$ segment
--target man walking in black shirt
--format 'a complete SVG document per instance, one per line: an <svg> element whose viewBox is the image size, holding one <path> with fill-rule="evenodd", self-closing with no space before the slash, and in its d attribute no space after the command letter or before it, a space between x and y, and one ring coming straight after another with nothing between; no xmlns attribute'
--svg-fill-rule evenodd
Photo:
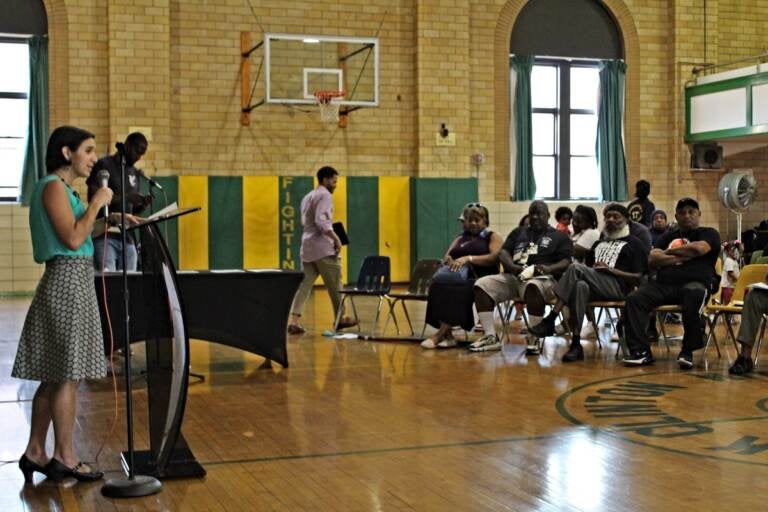
<svg viewBox="0 0 768 512"><path fill-rule="evenodd" d="M708 289L716 278L715 267L720 245L720 235L715 229L699 226L701 213L697 201L691 198L683 198L677 202L675 216L679 226L659 237L649 257L649 267L657 271L656 277L628 296L626 303L626 340L631 353L623 359L626 365L643 365L653 363L653 359L645 334L649 313L655 308L664 304L678 304L682 306L684 333L681 351L677 359L681 369L693 368L693 351L703 347L704 328L701 317L708 298Z"/></svg>

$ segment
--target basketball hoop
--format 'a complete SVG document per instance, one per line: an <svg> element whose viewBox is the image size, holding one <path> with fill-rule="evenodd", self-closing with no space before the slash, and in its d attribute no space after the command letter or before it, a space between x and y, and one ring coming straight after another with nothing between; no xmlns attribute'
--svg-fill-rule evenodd
<svg viewBox="0 0 768 512"><path fill-rule="evenodd" d="M345 92L340 90L322 90L314 92L315 99L319 109L321 122L326 123L335 123L339 121L340 101L345 96Z"/></svg>

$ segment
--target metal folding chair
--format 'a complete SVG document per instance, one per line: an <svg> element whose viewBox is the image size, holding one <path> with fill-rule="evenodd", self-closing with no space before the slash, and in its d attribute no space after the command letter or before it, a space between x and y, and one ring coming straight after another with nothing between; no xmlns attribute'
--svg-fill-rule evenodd
<svg viewBox="0 0 768 512"><path fill-rule="evenodd" d="M389 310L387 319L384 326L385 332L391 317L395 325L398 335L401 334L395 313L395 309L398 303L400 303L412 335L415 334L406 304L407 301L419 301L426 302L428 297L428 291L434 275L441 264L440 260L436 259L425 259L417 261L414 267L411 276L409 286L407 291L402 293L390 293L386 295ZM426 322L422 329L421 335L423 338L426 327Z"/></svg>
<svg viewBox="0 0 768 512"><path fill-rule="evenodd" d="M740 275L736 283L730 304L726 305L720 304L711 304L706 307L707 319L710 329L707 339L707 346L711 338L714 341L720 357L720 351L715 328L720 317L724 317L728 335L733 343L738 355L739 349L730 319L733 315L742 315L743 306L743 302L748 286L758 282L762 282L768 270L768 264L750 264L742 268ZM714 313L714 318L710 320L708 316Z"/></svg>

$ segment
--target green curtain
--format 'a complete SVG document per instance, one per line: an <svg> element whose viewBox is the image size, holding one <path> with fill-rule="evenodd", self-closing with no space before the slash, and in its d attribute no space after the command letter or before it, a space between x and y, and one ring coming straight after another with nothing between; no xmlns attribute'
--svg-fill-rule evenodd
<svg viewBox="0 0 768 512"><path fill-rule="evenodd" d="M596 152L597 161L601 177L602 196L604 201L625 201L627 197L627 174L622 129L623 125L624 95L624 89L626 66L624 62L615 60L605 60L600 63L599 80L599 95Z"/></svg>
<svg viewBox="0 0 768 512"><path fill-rule="evenodd" d="M29 120L25 158L24 162L20 195L22 204L28 207L32 192L37 181L46 175L45 156L48 134L49 119L48 102L49 91L48 84L48 36L34 36L29 39L30 81L29 104Z"/></svg>
<svg viewBox="0 0 768 512"><path fill-rule="evenodd" d="M521 201L534 199L536 191L536 184L533 170L532 143L531 78L531 72L535 58L531 56L516 55L511 58L511 68L516 74L516 82L513 113L514 117L516 152L515 175L514 200Z"/></svg>

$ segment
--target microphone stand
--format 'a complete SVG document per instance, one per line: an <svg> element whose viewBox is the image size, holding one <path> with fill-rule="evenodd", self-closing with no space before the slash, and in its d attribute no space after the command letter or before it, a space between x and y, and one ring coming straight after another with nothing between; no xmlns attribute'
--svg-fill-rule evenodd
<svg viewBox="0 0 768 512"><path fill-rule="evenodd" d="M101 491L104 496L114 498L123 498L147 496L162 491L162 484L156 478L145 475L135 475L134 468L133 424L132 412L133 408L131 370L130 343L130 335L129 298L126 259L127 228L126 217L126 161L124 151L119 151L121 162L121 232L122 248L121 252L122 272L122 289L124 301L124 367L126 398L126 414L128 448L127 453L127 477L110 479L102 487Z"/></svg>

